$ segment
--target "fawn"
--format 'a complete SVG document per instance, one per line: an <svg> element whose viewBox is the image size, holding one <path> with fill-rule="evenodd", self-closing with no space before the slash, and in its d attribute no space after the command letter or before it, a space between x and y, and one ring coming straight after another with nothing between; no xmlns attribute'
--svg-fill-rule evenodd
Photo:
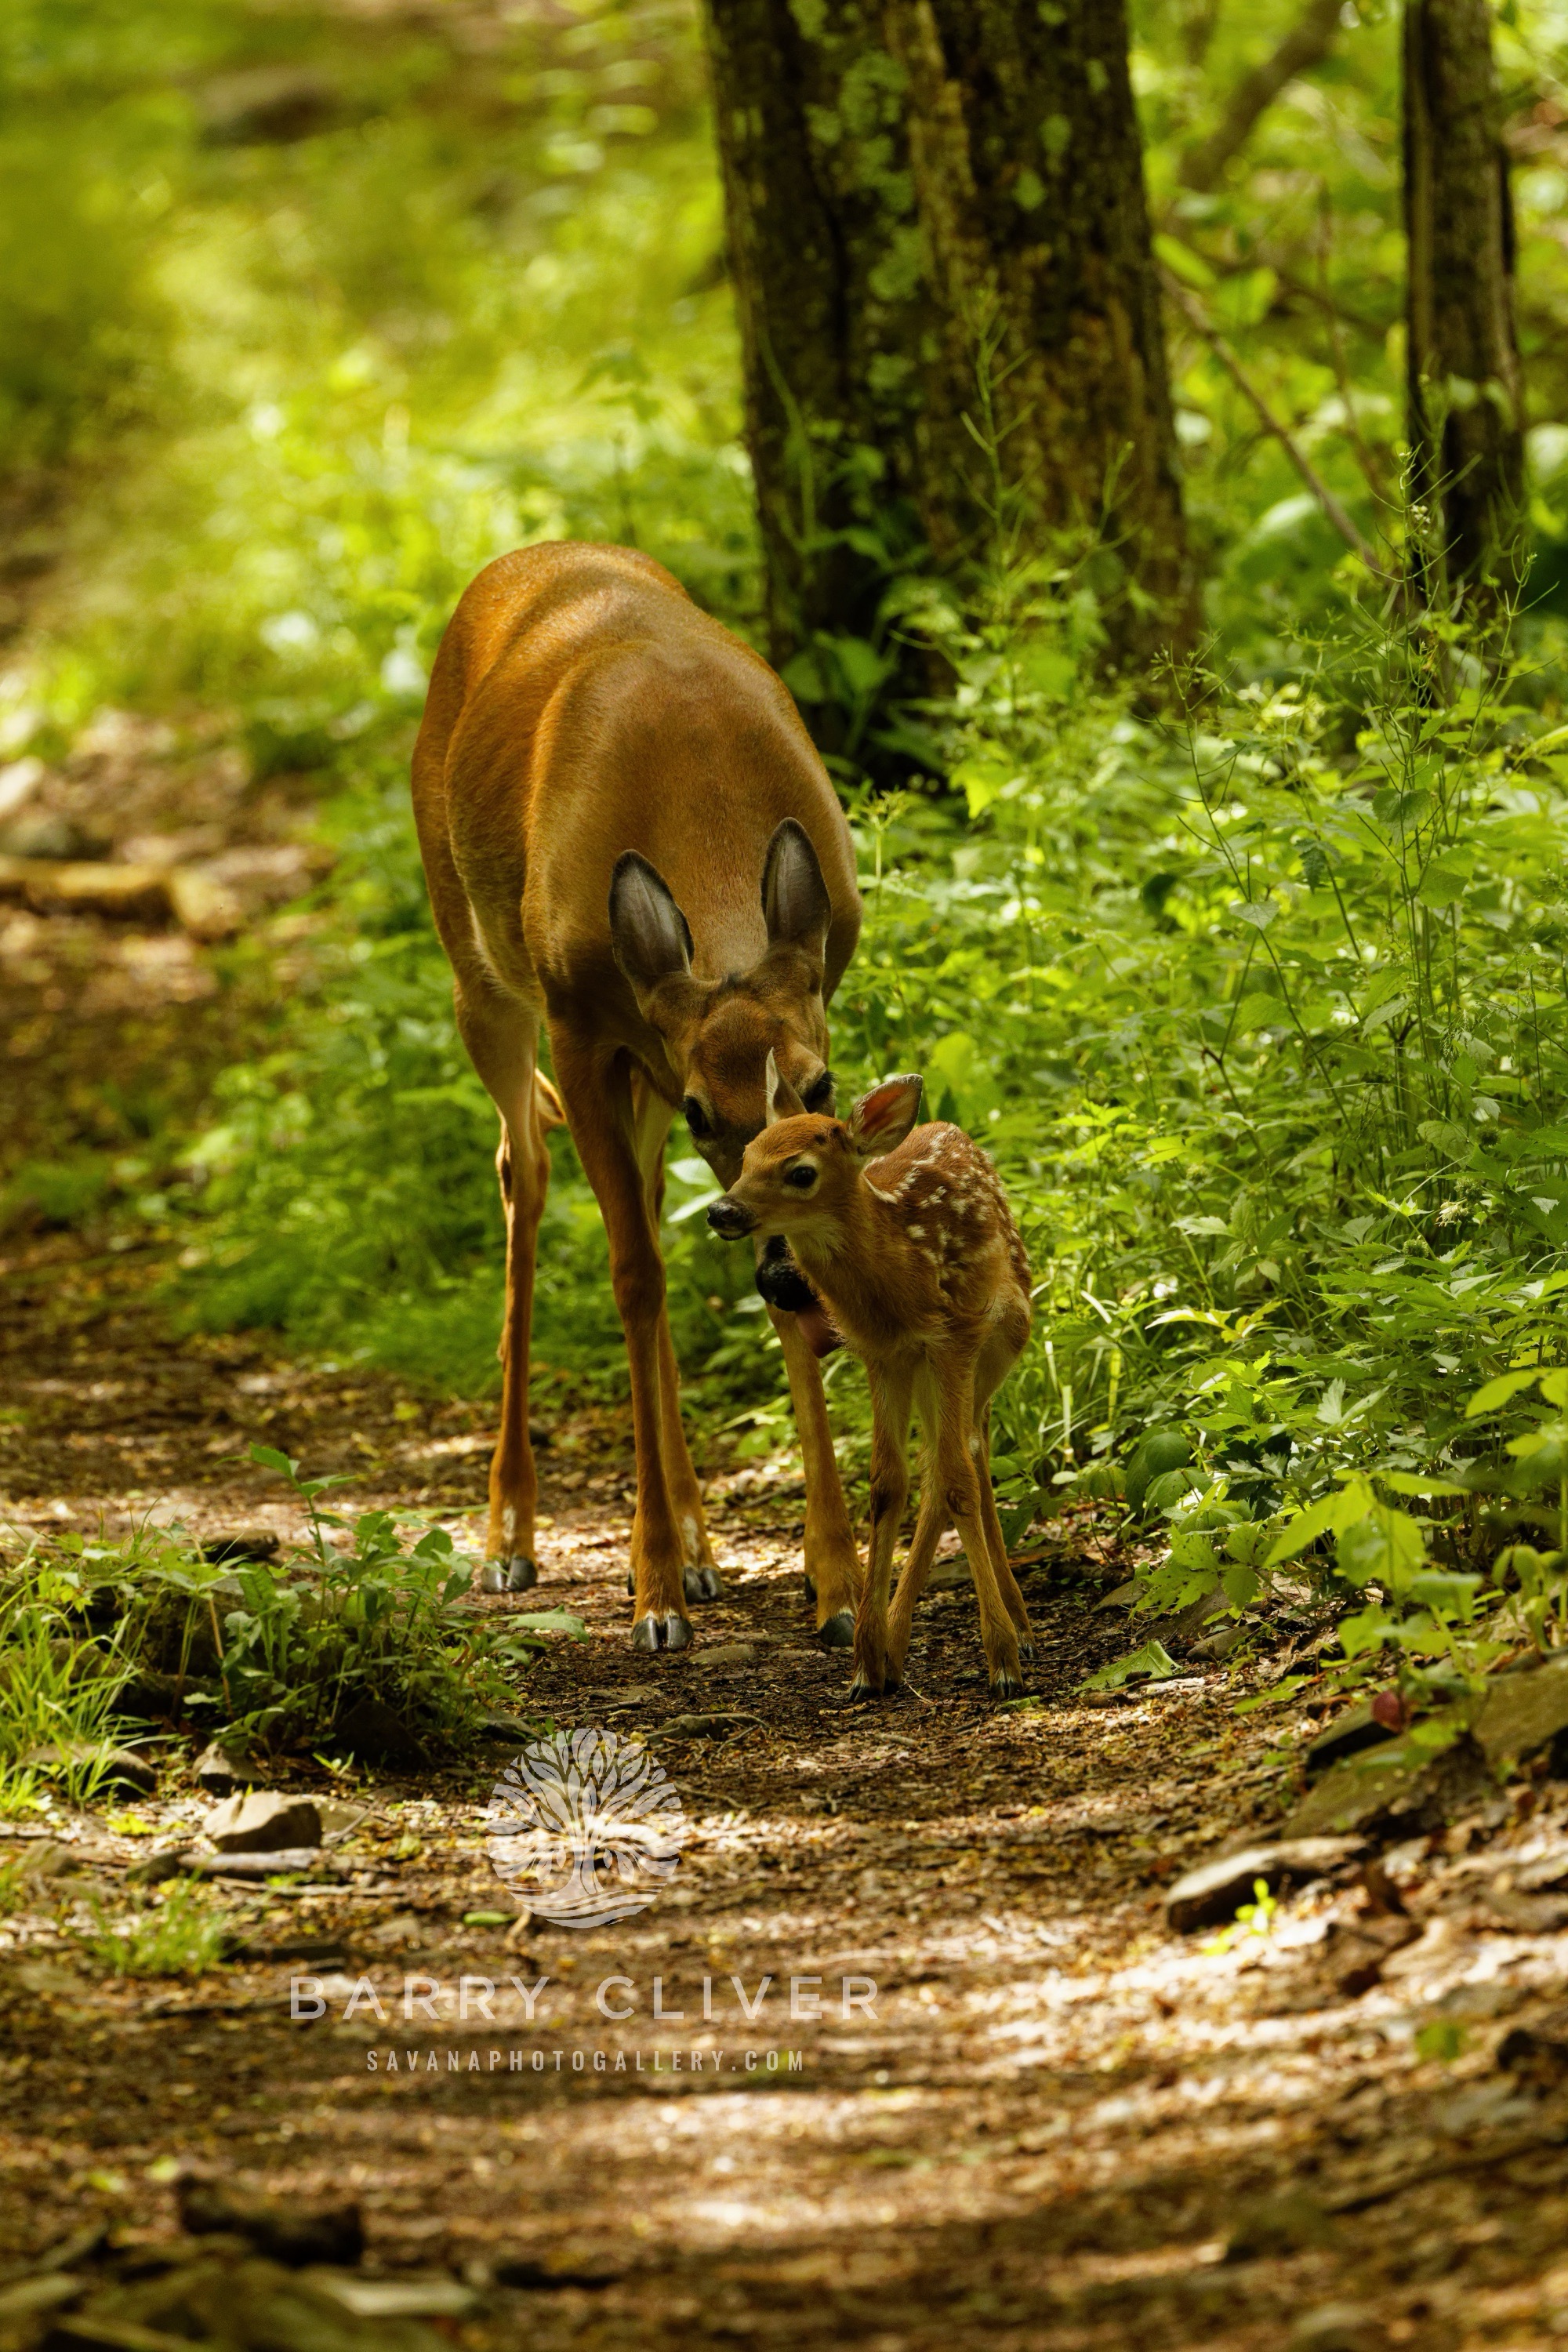
<svg viewBox="0 0 1568 2352"><path fill-rule="evenodd" d="M708 1209L710 1226L723 1238L784 1236L846 1343L867 1365L874 1409L868 1561L856 1620L853 1697L876 1696L900 1681L916 1605L945 1528L956 1525L973 1577L992 1696L1006 1698L1020 1692L1019 1654L1033 1652L1027 1608L1008 1562L989 1474L990 1399L1023 1350L1030 1328L1029 1270L1020 1238L992 1164L962 1130L943 1122L915 1127L923 1086L920 1076L891 1076L856 1102L845 1121L808 1111L770 1054L765 1073L766 1127L747 1147L737 1182ZM911 1403L920 1411L925 1439L921 1504L913 1538L889 1617L892 1556L909 1490L908 1444Z"/></svg>

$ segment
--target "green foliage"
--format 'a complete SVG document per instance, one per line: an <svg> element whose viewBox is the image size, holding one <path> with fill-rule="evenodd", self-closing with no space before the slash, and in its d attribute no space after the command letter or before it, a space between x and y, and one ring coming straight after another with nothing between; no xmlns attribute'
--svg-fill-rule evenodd
<svg viewBox="0 0 1568 2352"><path fill-rule="evenodd" d="M77 1806L89 1802L104 1783L109 1751L118 1743L115 1705L128 1671L125 1656L115 1645L82 1641L70 1612L77 1592L73 1581L32 1550L0 1576L0 1815L11 1816L36 1809L45 1780ZM59 1760L46 1765L31 1760L40 1749L57 1749Z"/></svg>
<svg viewBox="0 0 1568 2352"><path fill-rule="evenodd" d="M111 1917L100 1904L94 1906L95 1930L87 1939L89 1950L99 1964L118 1976L142 1978L196 1976L205 1973L221 1963L232 1935L222 1908L189 1881L175 1880L165 1888L151 1889L145 1907Z"/></svg>
<svg viewBox="0 0 1568 2352"><path fill-rule="evenodd" d="M53 1643L40 1643L24 1610L18 1611L26 1672L6 1675L5 1705L14 1685L31 1712L13 1740L2 1713L0 1735L20 1755L22 1732L58 1706L44 1660L53 1654L55 1679L104 1731L128 1675L148 1669L174 1679L171 1713L224 1719L263 1745L312 1748L342 1738L340 1728L363 1701L391 1711L415 1738L441 1744L463 1740L483 1711L516 1706L512 1677L560 1637L584 1638L582 1622L562 1610L490 1621L467 1605L475 1561L456 1553L449 1536L412 1512L367 1511L348 1519L323 1507L321 1498L341 1478L300 1478L299 1463L269 1447L252 1445L252 1459L287 1479L308 1515L309 1538L277 1563L209 1563L175 1528L142 1528L121 1543L65 1537L33 1574L34 1588L48 1591ZM89 1627L107 1619L115 1624L113 1646L106 1654Z"/></svg>

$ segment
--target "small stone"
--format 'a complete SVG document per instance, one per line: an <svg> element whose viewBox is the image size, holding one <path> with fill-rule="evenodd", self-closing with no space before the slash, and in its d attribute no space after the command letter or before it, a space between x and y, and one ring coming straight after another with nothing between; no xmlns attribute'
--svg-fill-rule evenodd
<svg viewBox="0 0 1568 2352"><path fill-rule="evenodd" d="M264 1528L240 1528L208 1541L201 1547L202 1557L212 1564L237 1561L264 1562L275 1558L280 1547L280 1538L276 1532Z"/></svg>
<svg viewBox="0 0 1568 2352"><path fill-rule="evenodd" d="M1193 1644L1193 1656L1205 1660L1221 1661L1229 1656L1244 1638L1244 1628L1231 1624Z"/></svg>
<svg viewBox="0 0 1568 2352"><path fill-rule="evenodd" d="M318 1848L322 1841L320 1811L311 1800L261 1790L232 1796L204 1818L203 1832L221 1852L272 1853L289 1848Z"/></svg>
<svg viewBox="0 0 1568 2352"><path fill-rule="evenodd" d="M1514 1673L1497 1677L1489 1684L1480 1712L1472 1727L1472 1735L1490 1762L1495 1764L1531 1755L1547 1745L1568 1726L1568 1664L1552 1664L1532 1672Z"/></svg>
<svg viewBox="0 0 1568 2352"><path fill-rule="evenodd" d="M1217 1858L1187 1873L1168 1893L1165 1907L1168 1923L1177 1934L1234 1919L1238 1907L1252 1897L1255 1883L1261 1878L1274 1894L1317 1880L1364 1851L1361 1841L1354 1838L1315 1837L1282 1841L1250 1847Z"/></svg>
<svg viewBox="0 0 1568 2352"><path fill-rule="evenodd" d="M349 1804L340 1801L328 1799L317 1801L323 1841L334 1842L349 1833L370 1816L370 1807Z"/></svg>
<svg viewBox="0 0 1568 2352"><path fill-rule="evenodd" d="M232 1748L216 1740L208 1746L196 1759L194 1769L198 1785L208 1793L220 1798L229 1795L235 1789L253 1787L264 1775L264 1767L250 1761Z"/></svg>
<svg viewBox="0 0 1568 2352"><path fill-rule="evenodd" d="M475 1727L477 1737L486 1740L528 1742L535 1737L535 1727L520 1718L505 1716L487 1716L479 1719Z"/></svg>
<svg viewBox="0 0 1568 2352"><path fill-rule="evenodd" d="M720 1644L699 1652L694 1661L698 1666L717 1667L742 1667L753 1664L760 1654L759 1646L753 1643L741 1641Z"/></svg>

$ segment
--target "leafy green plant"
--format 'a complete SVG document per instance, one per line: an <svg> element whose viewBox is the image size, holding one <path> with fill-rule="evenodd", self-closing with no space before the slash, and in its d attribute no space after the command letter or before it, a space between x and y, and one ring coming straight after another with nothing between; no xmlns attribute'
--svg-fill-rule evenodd
<svg viewBox="0 0 1568 2352"><path fill-rule="evenodd" d="M221 1963L232 1933L222 1908L187 1880L174 1880L166 1887L151 1889L144 1907L110 1916L100 1904L93 1906L95 1930L88 1937L88 1949L100 1965L119 1976L140 1978L194 1976L205 1973Z"/></svg>
<svg viewBox="0 0 1568 2352"><path fill-rule="evenodd" d="M10 1816L34 1810L46 1781L77 1805L89 1803L106 1780L108 1753L118 1743L115 1705L129 1671L122 1651L113 1643L82 1640L69 1611L77 1593L74 1585L30 1547L18 1564L0 1574L0 1813Z"/></svg>
<svg viewBox="0 0 1568 2352"><path fill-rule="evenodd" d="M1254 1882L1254 1900L1238 1907L1234 1922L1222 1929L1202 1948L1206 1954L1225 1954L1248 1939L1266 1940L1271 1936L1274 1919L1279 1906L1266 1880L1258 1877Z"/></svg>

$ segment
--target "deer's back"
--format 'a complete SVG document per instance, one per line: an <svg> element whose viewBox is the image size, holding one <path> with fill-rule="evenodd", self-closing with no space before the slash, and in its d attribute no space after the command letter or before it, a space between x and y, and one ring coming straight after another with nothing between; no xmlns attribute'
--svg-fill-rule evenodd
<svg viewBox="0 0 1568 2352"><path fill-rule="evenodd" d="M632 550L555 542L500 558L476 578L458 607L437 656L414 766L416 806L438 923L455 964L479 937L494 979L552 1000L626 996L610 952L606 903L616 859L637 849L661 871L693 928L699 977L750 968L766 947L759 886L765 845L783 818L795 817L814 841L834 907L826 974L830 993L852 950L858 921L852 844L830 782L784 686L756 653L696 606L662 566Z"/></svg>

